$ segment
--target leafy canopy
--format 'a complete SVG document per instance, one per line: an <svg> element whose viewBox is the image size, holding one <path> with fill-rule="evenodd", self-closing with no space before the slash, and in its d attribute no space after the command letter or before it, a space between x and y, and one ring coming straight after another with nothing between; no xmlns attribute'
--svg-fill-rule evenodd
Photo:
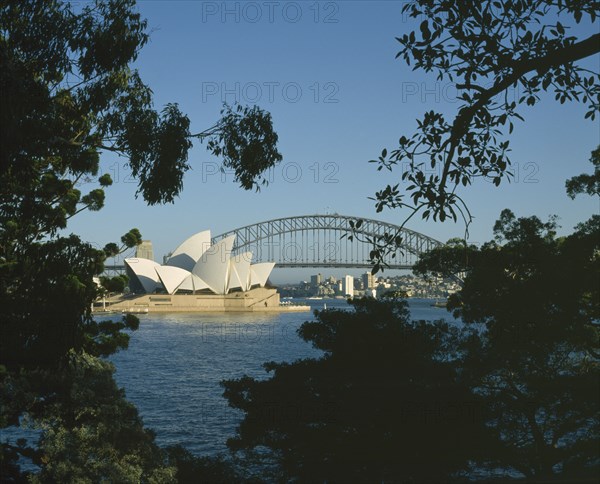
<svg viewBox="0 0 600 484"><path fill-rule="evenodd" d="M600 426L597 409L600 326L600 288L596 277L600 270L600 217L594 216L567 237L556 237L556 220L542 221L536 217L517 217L506 209L494 226L495 239L478 248L457 240L424 256L415 270L423 274L460 272L465 280L462 290L449 299L448 308L467 325L462 329L440 322L410 321L405 300L352 299L352 311L337 310L317 311L315 321L303 323L298 335L324 352L320 358L299 360L291 363L265 363L269 379L242 378L222 382L230 405L245 412L236 437L227 442L231 450L268 449L280 467L282 481L380 482L387 481L443 482L463 476L476 466L479 472L503 469L508 477L516 472L535 480L561 479L572 482L597 476L597 444Z"/></svg>
<svg viewBox="0 0 600 484"><path fill-rule="evenodd" d="M224 112L223 118L202 135L191 135L189 118L173 103L156 110L151 90L131 66L148 40L147 23L138 13L133 0L98 0L76 4L56 1L0 2L0 250L0 304L3 310L0 331L0 427L33 424L44 430L35 450L22 445L2 445L0 471L18 475L17 456L35 454L42 471L34 479L62 482L72 481L157 482L173 480L173 470L153 442L153 436L144 429L135 409L126 400L112 379L112 365L100 359L128 346L129 332L138 328L137 318L127 316L119 321L96 321L89 309L102 291L93 280L103 271L104 260L142 242L139 230L132 229L117 243L111 242L99 251L75 235L63 235L69 220L83 210L99 211L105 203L105 189L113 183L109 175L99 175L100 158L109 152L125 157L138 184L136 193L150 204L173 202L182 189L184 173L189 169L188 154L195 136L208 140L208 149L232 168L243 187L249 189L264 170L281 160L270 115L257 107ZM121 288L123 281L112 281L112 287Z"/></svg>
<svg viewBox="0 0 600 484"><path fill-rule="evenodd" d="M523 106L533 106L541 101L543 92L552 92L560 103L571 101L587 104L588 108L585 118L594 120L600 108L600 73L588 70L581 61L600 53L600 35L594 27L599 11L598 2L559 0L469 0L457 2L442 0L415 0L404 4L403 13L419 22L419 29L396 38L401 47L396 57L417 69L435 74L438 81L452 82L459 93L460 105L455 116L449 119L443 113L432 110L426 112L417 122L415 134L400 136L397 148L389 151L385 148L377 160L371 160L380 171L384 168L392 171L397 164L408 164L408 169L402 173L402 181L407 183L406 191L400 183L390 184L375 194L377 212L387 208L407 208L409 214L403 223L419 212L423 218L443 221L463 219L467 226L471 220L470 211L459 195L459 187L471 185L478 177L490 180L497 186L512 176L508 135L513 132L515 120L523 120ZM385 265L385 256L396 243L395 234L373 240L377 247L372 258L376 270ZM521 94L515 99L507 94L512 88ZM583 35L586 25L592 26L592 35Z"/></svg>
<svg viewBox="0 0 600 484"><path fill-rule="evenodd" d="M135 10L133 0L120 1L98 1L86 3L79 9L67 3L51 2L1 2L0 7L0 57L3 67L0 77L2 92L0 115L1 132L0 175L3 181L0 191L0 219L3 226L11 225L10 236L18 239L33 240L65 228L68 219L83 209L98 210L104 205L104 188L111 184L110 176L105 174L97 178L98 187L81 194L81 181L98 175L100 153L110 151L126 157L138 184L137 192L150 204L173 202L183 187L183 176L189 168L188 153L194 136L208 140L208 147L216 156L222 156L224 165L235 169L237 180L248 190L262 172L281 160L270 115L257 107L223 111L221 120L203 133L192 135L189 130L190 121L175 104L169 104L159 111L155 111L151 90L130 66L148 40L147 24Z"/></svg>
<svg viewBox="0 0 600 484"><path fill-rule="evenodd" d="M594 196L600 196L600 145L591 154L590 162L594 165L594 174L582 174L574 177L566 181L566 188L568 196L573 199L579 194L585 193Z"/></svg>
<svg viewBox="0 0 600 484"><path fill-rule="evenodd" d="M479 403L460 376L458 361L453 355L460 332L441 322L431 323L410 321L406 301L391 298L387 300L351 299L352 311L332 310L316 312L316 321L304 323L297 333L324 353L321 358L299 360L292 363L267 363L264 368L273 374L268 380L258 380L247 376L223 382L230 405L246 412L236 437L227 443L234 450L265 447L271 450L282 470L281 481L320 482L378 482L415 481L446 482L452 474L468 469L468 461L481 452L488 440Z"/></svg>
<svg viewBox="0 0 600 484"><path fill-rule="evenodd" d="M509 210L504 210L494 227L495 239L480 248L455 245L436 249L422 258L416 268L417 272L425 274L458 270L466 274L462 290L449 298L448 309L467 323L481 325L486 329L466 344L464 365L474 392L484 398L490 411L488 424L496 435L497 449L487 462L515 470L530 478L547 479L554 473L574 477L597 470L597 444L600 426L597 409L600 329L600 289L597 278L600 268L600 217L595 215L567 237L556 237L556 220L543 222L535 216L518 218Z"/></svg>

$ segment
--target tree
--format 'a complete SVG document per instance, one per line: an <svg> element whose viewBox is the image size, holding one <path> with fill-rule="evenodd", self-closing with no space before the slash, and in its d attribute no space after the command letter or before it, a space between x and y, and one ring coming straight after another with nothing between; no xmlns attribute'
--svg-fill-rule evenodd
<svg viewBox="0 0 600 484"><path fill-rule="evenodd" d="M54 1L0 2L0 218L0 304L3 310L0 331L0 428L30 422L43 428L39 448L40 480L94 480L131 481L170 480L172 471L143 427L135 409L125 401L112 380L112 365L100 359L128 346L128 331L137 329L137 319L128 316L120 321L94 321L89 308L99 293L93 278L102 272L105 259L141 242L141 234L135 228L123 236L121 245L110 243L98 251L75 235L58 236L72 217L83 210L100 210L104 203L104 189L112 183L109 175L98 176L100 158L106 151L125 156L138 183L137 194L150 204L173 202L181 190L193 138L207 141L208 149L234 170L243 188L259 187L262 171L281 160L270 115L259 108L224 107L221 120L203 133L191 134L189 120L174 103L156 111L151 90L130 66L148 39L147 24L136 11L133 0L99 0L78 5ZM33 452L24 445L2 445L2 469L14 469L17 456ZM98 185L82 194L83 182L89 178Z"/></svg>
<svg viewBox="0 0 600 484"><path fill-rule="evenodd" d="M415 0L404 5L403 13L420 22L419 30L397 37L402 49L396 55L414 68L436 74L438 81L451 81L459 93L458 98L462 102L455 117L449 120L441 113L432 110L425 113L413 135L400 137L398 147L390 151L384 149L376 161L378 171L385 168L391 171L395 165L407 161L410 168L401 175L409 183L405 194L399 184L390 184L375 195L377 212L387 208L406 208L410 211L403 224L420 211L423 218L443 221L463 219L467 226L471 220L470 212L458 193L460 186L467 186L480 177L491 180L496 186L511 177L508 134L512 133L515 119L524 120L519 108L524 105L536 106L544 92L553 92L559 102L573 101L585 103L589 106L585 117L593 121L600 108L600 74L587 69L579 62L600 52L600 34L594 33L585 38L574 34L574 26L589 20L593 27L599 13L599 4L595 1L586 2L565 0L495 0L451 2L447 1ZM390 233L375 239L376 249L372 255L375 271L385 265L385 256L397 246L399 234ZM506 94L511 87L523 94L515 101ZM430 173L439 167L440 174Z"/></svg>
<svg viewBox="0 0 600 484"><path fill-rule="evenodd" d="M154 434L143 427L142 422L134 406L125 400L123 390L118 388L113 378L114 368L112 364L84 353L73 352L67 356L68 361L61 372L38 371L36 378L44 379L47 387L64 390L54 392L45 404L29 402L27 417L36 422L36 426L43 432L36 448L23 449L41 469L40 473L28 476L29 482L175 482L176 466L165 466L163 452L154 443ZM29 374L26 381L19 381L19 375L8 375L8 385L3 385L3 389L16 387L17 392L2 397L12 396L26 400L37 398L36 387L29 386L32 380ZM29 395L25 389L33 390Z"/></svg>
<svg viewBox="0 0 600 484"><path fill-rule="evenodd" d="M468 244L465 239L456 238L452 238L443 245L425 253L421 254L413 267L413 273L427 277L431 267L436 267L436 272L446 278L455 277L462 274L470 267L469 258L477 251L477 247L472 244Z"/></svg>
<svg viewBox="0 0 600 484"><path fill-rule="evenodd" d="M196 483L227 484L233 482L253 482L236 472L231 463L220 457L196 457L184 448L180 446L174 446L166 449L169 464L177 469L177 482L184 484Z"/></svg>
<svg viewBox="0 0 600 484"><path fill-rule="evenodd" d="M456 239L422 257L415 271L422 273L464 274L464 287L449 299L448 308L468 326L461 330L443 323L409 322L405 301L363 299L350 301L355 311L334 310L315 312L318 321L303 323L298 334L324 352L322 358L264 365L273 376L265 380L244 377L223 382L230 405L246 413L235 438L227 443L233 451L267 447L282 468L281 480L350 482L417 481L445 482L460 475L471 463L480 468L503 468L543 482L556 478L566 481L593 480L598 472L597 443L600 437L600 421L598 410L600 339L600 287L596 276L600 271L600 215L580 224L571 235L557 238L555 217L545 223L535 216L519 218L505 209L494 226L495 239L478 248ZM573 191L586 193L587 183Z"/></svg>
<svg viewBox="0 0 600 484"><path fill-rule="evenodd" d="M2 224L11 224L13 230L2 244L8 250L10 237L31 240L65 227L68 219L83 209L99 210L104 202L103 188L112 183L107 173L98 179L99 187L82 196L78 188L80 180L97 175L100 152L114 152L127 157L134 177L139 180L138 191L149 204L172 202L182 188L182 177L189 168L187 157L194 137L208 141L208 148L218 156L222 155L226 166L235 169L238 181L247 189L252 188L262 172L282 159L276 148L277 136L273 131L270 115L259 108L225 108L220 121L202 133L192 134L189 130L189 120L175 104L169 104L160 113L154 110L150 88L144 85L137 72L129 67L147 41L146 23L133 8L134 1L96 1L77 12L70 4L39 2L20 4L5 2L0 3L0 55L3 67L0 84L2 90L0 175L2 179Z"/></svg>
<svg viewBox="0 0 600 484"><path fill-rule="evenodd" d="M600 145L591 154L590 162L594 165L594 174L581 174L566 181L566 188L568 196L573 199L579 194L586 193L593 196L600 196Z"/></svg>
<svg viewBox="0 0 600 484"><path fill-rule="evenodd" d="M114 293L123 293L127 285L128 281L128 277L125 275L119 275L111 278L102 276L100 278L100 282L102 286L106 291Z"/></svg>
<svg viewBox="0 0 600 484"><path fill-rule="evenodd" d="M370 298L349 300L354 311L332 310L315 312L317 321L304 323L297 333L325 353L321 358L300 360L292 363L267 363L264 368L273 374L267 381L246 377L223 382L230 405L246 412L236 437L227 442L233 450L263 446L270 449L281 466L283 481L318 482L446 482L450 476L468 467L468 461L484 451L487 439L478 398L472 395L460 376L455 350L459 332L442 322L410 322L406 301L392 298L380 301Z"/></svg>
<svg viewBox="0 0 600 484"><path fill-rule="evenodd" d="M463 289L449 299L448 309L468 324L482 324L486 329L465 346L465 370L470 376L474 392L483 397L491 415L488 425L495 431L498 450L491 463L516 470L531 478L547 479L554 474L563 474L567 479L597 472L597 443L600 436L600 422L597 411L598 397L600 288L596 277L600 268L600 219L597 215L578 227L571 236L557 238L555 219L544 223L536 217L518 218L509 210L504 210L493 228L497 238L478 249L471 249L467 264L461 247L448 247L434 250L445 254L442 258L429 253L419 264L419 272L436 272L459 266L466 274Z"/></svg>

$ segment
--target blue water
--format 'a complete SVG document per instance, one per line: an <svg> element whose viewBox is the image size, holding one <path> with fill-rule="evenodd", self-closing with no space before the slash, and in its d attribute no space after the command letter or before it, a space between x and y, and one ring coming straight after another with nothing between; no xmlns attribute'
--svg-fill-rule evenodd
<svg viewBox="0 0 600 484"><path fill-rule="evenodd" d="M162 446L180 444L195 454L213 455L226 451L226 440L235 435L235 430L242 417L242 412L230 408L222 396L223 390L219 383L223 379L238 378L245 374L257 378L266 378L270 375L263 370L262 364L269 361L287 362L306 357L318 357L321 353L298 337L295 330L305 321L314 319L313 312L281 313L173 314L150 314L141 316L139 330L133 333L128 350L120 352L111 358L117 368L116 380L126 391L127 398L137 406L146 426L157 433L157 443ZM446 310L432 307L430 300L410 299L410 305L412 318L431 320L444 318L449 321L455 321ZM315 309L342 307L351 309L344 300L325 299L321 300L294 300L295 303L309 304Z"/></svg>

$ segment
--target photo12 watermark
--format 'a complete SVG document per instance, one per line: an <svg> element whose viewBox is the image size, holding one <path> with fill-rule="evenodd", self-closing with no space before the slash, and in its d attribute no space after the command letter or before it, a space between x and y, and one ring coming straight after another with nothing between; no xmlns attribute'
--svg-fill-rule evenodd
<svg viewBox="0 0 600 484"><path fill-rule="evenodd" d="M339 164L334 162L315 162L308 165L304 165L296 162L285 162L270 168L263 175L264 179L270 184L277 183L286 183L295 184L303 182L318 184L336 184L340 182L338 176L340 169ZM222 183L233 182L235 178L235 170L224 168L220 162L207 161L201 163L201 175L202 183L213 183L218 182Z"/></svg>
<svg viewBox="0 0 600 484"><path fill-rule="evenodd" d="M516 184L522 183L527 184L536 184L540 182L539 174L540 172L540 164L536 162L514 162L507 166L504 176L509 183ZM443 171L443 165L439 164L433 168L424 164L419 170L426 176L441 176ZM400 175L414 171L410 161L403 161L400 165ZM492 184L497 175L489 174L490 175L481 177L485 181ZM412 180L404 179L401 175L402 184L411 184Z"/></svg>
<svg viewBox="0 0 600 484"><path fill-rule="evenodd" d="M448 103L452 104L466 101L460 97L467 92L472 98L474 91L472 90L460 89L455 82L445 81L425 82L405 81L400 83L400 94L402 103L412 103L433 104ZM523 94L520 90L520 85L510 87L503 93L502 102L519 102ZM488 80L484 80L478 85L480 89L488 89L492 87L495 82Z"/></svg>
<svg viewBox="0 0 600 484"><path fill-rule="evenodd" d="M340 3L328 1L292 1L288 2L270 1L224 1L220 2L214 1L202 1L201 6L201 23L213 22L228 23L247 23L251 24L264 23L273 24L279 22L294 24L301 22L310 22L316 24L337 24L340 20Z"/></svg>
<svg viewBox="0 0 600 484"><path fill-rule="evenodd" d="M236 104L234 103L245 104L286 103L295 104L301 101L326 104L336 104L340 102L340 87L338 83L331 81L315 81L304 83L293 81L254 81L242 82L238 81L232 82L205 81L201 83L201 101L205 103L217 100L221 103Z"/></svg>
<svg viewBox="0 0 600 484"><path fill-rule="evenodd" d="M298 183L332 184L340 183L340 164L335 162L314 162L305 165L297 162L284 162L270 168L263 173L263 178L268 184L281 183L300 184ZM220 161L204 161L194 165L194 169L199 169L202 183L230 183L235 182L235 170L224 167ZM99 175L110 174L113 185L122 183L133 184L137 182L128 163L116 161L100 168ZM97 183L98 176L93 177L84 177L78 181L78 186L82 186Z"/></svg>

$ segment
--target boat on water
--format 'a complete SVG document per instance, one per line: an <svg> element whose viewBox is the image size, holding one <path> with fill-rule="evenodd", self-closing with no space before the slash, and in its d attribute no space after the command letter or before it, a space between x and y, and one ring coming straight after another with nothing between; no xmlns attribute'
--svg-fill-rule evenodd
<svg viewBox="0 0 600 484"><path fill-rule="evenodd" d="M96 309L92 312L96 315L103 315L118 314L122 314L122 312L121 310L101 309L100 310Z"/></svg>
<svg viewBox="0 0 600 484"><path fill-rule="evenodd" d="M436 300L431 306L438 308L444 308L444 310L447 306L447 300Z"/></svg>
<svg viewBox="0 0 600 484"><path fill-rule="evenodd" d="M146 306L146 308L134 308L123 310L122 311L123 314L146 314L150 311L149 310Z"/></svg>

